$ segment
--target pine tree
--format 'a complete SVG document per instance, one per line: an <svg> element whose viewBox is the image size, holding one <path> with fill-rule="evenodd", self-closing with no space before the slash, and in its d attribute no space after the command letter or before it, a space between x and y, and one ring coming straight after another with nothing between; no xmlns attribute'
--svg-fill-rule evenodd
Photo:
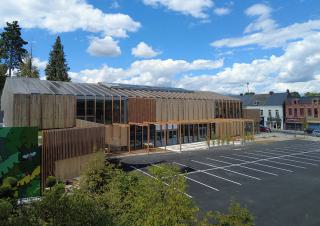
<svg viewBox="0 0 320 226"><path fill-rule="evenodd" d="M20 65L19 72L18 70L17 76L28 77L35 78L39 78L39 71L37 67L32 64L33 63L33 59L31 54L27 54L24 58L23 61Z"/></svg>
<svg viewBox="0 0 320 226"><path fill-rule="evenodd" d="M13 21L12 23L7 22L4 31L1 35L1 43L0 50L4 63L5 64L9 71L9 76L13 75L12 74L12 70L17 69L18 69L21 63L22 63L22 59L27 52L28 51L22 47L28 43L28 42L24 41L21 36L21 29L17 21Z"/></svg>
<svg viewBox="0 0 320 226"><path fill-rule="evenodd" d="M69 81L72 79L68 76L68 72L69 68L66 61L64 52L60 37L58 36L52 49L49 56L49 61L47 65L45 70L46 78L47 80L60 81Z"/></svg>

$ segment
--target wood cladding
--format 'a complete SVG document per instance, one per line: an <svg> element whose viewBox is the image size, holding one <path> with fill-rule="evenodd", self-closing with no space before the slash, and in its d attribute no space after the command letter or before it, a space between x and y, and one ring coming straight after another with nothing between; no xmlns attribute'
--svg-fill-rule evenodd
<svg viewBox="0 0 320 226"><path fill-rule="evenodd" d="M138 123L147 122L153 122L156 118L156 114L155 110L156 108L156 104L155 99L141 98L129 98L128 101L128 122L134 122Z"/></svg>
<svg viewBox="0 0 320 226"><path fill-rule="evenodd" d="M105 145L110 145L119 147L123 147L128 146L128 139L129 125L127 124L116 124L108 125L91 122L77 119L76 122L76 126L80 128L97 127L104 127L105 129Z"/></svg>
<svg viewBox="0 0 320 226"><path fill-rule="evenodd" d="M97 150L104 149L105 145L105 127L80 128L59 129L55 130L44 130L43 133L42 158L42 162L41 164L42 170L41 174L42 182L42 189L45 185L46 178L51 175L55 175L55 163L57 160L61 160L70 158L89 154L94 152Z"/></svg>
<svg viewBox="0 0 320 226"><path fill-rule="evenodd" d="M76 97L71 95L67 95L33 94L13 94L13 106L9 107L6 107L6 115L12 115L12 117L4 119L6 126L28 126L37 127L40 129L48 129L67 128L75 126L76 108Z"/></svg>
<svg viewBox="0 0 320 226"><path fill-rule="evenodd" d="M205 120L214 118L218 117L223 118L241 118L241 115L238 113L241 111L239 101L231 100L213 100L193 99L153 98L155 99L140 98L128 98L128 122L131 123L158 122L183 121L188 120ZM216 105L218 105L219 114L216 113Z"/></svg>

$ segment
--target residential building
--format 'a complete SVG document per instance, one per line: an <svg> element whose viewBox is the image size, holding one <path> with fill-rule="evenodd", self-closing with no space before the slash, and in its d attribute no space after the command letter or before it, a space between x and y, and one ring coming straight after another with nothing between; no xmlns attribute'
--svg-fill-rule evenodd
<svg viewBox="0 0 320 226"><path fill-rule="evenodd" d="M285 115L285 102L288 96L288 93L275 93L271 92L268 94L263 94L247 95L239 96L243 103L243 109L258 109L260 112L260 125L268 127L271 129L284 129Z"/></svg>
<svg viewBox="0 0 320 226"><path fill-rule="evenodd" d="M320 97L303 97L299 98L288 98L286 102L286 129L293 130L303 130L307 128L316 129L320 129Z"/></svg>

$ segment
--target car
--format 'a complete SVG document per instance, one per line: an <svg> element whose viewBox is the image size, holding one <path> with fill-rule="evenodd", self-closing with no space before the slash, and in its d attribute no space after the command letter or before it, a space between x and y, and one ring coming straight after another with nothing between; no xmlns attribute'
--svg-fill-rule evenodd
<svg viewBox="0 0 320 226"><path fill-rule="evenodd" d="M271 132L271 129L269 128L264 126L260 126L260 132Z"/></svg>
<svg viewBox="0 0 320 226"><path fill-rule="evenodd" d="M312 134L312 133L314 129L308 128L303 131L308 134Z"/></svg>
<svg viewBox="0 0 320 226"><path fill-rule="evenodd" d="M315 136L320 137L320 130L313 130L312 135Z"/></svg>

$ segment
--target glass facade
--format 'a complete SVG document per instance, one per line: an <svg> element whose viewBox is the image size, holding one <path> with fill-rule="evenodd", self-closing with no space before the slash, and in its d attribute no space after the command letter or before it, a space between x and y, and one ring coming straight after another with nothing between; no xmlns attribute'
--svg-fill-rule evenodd
<svg viewBox="0 0 320 226"><path fill-rule="evenodd" d="M213 138L215 134L215 124L188 124L184 125L168 124L167 127L164 125L150 125L149 128L150 133L149 142L149 147L162 147L172 145L176 145L180 143L179 138L179 129L181 129L181 144L202 141L206 141L208 138L208 126L210 126L211 130L210 138ZM136 150L146 148L148 141L148 127L146 126L130 125L130 146L131 150Z"/></svg>
<svg viewBox="0 0 320 226"><path fill-rule="evenodd" d="M105 97L99 96L77 96L77 118L85 120L104 124L121 123L128 123L127 108L127 99L122 99L120 102L120 98Z"/></svg>

